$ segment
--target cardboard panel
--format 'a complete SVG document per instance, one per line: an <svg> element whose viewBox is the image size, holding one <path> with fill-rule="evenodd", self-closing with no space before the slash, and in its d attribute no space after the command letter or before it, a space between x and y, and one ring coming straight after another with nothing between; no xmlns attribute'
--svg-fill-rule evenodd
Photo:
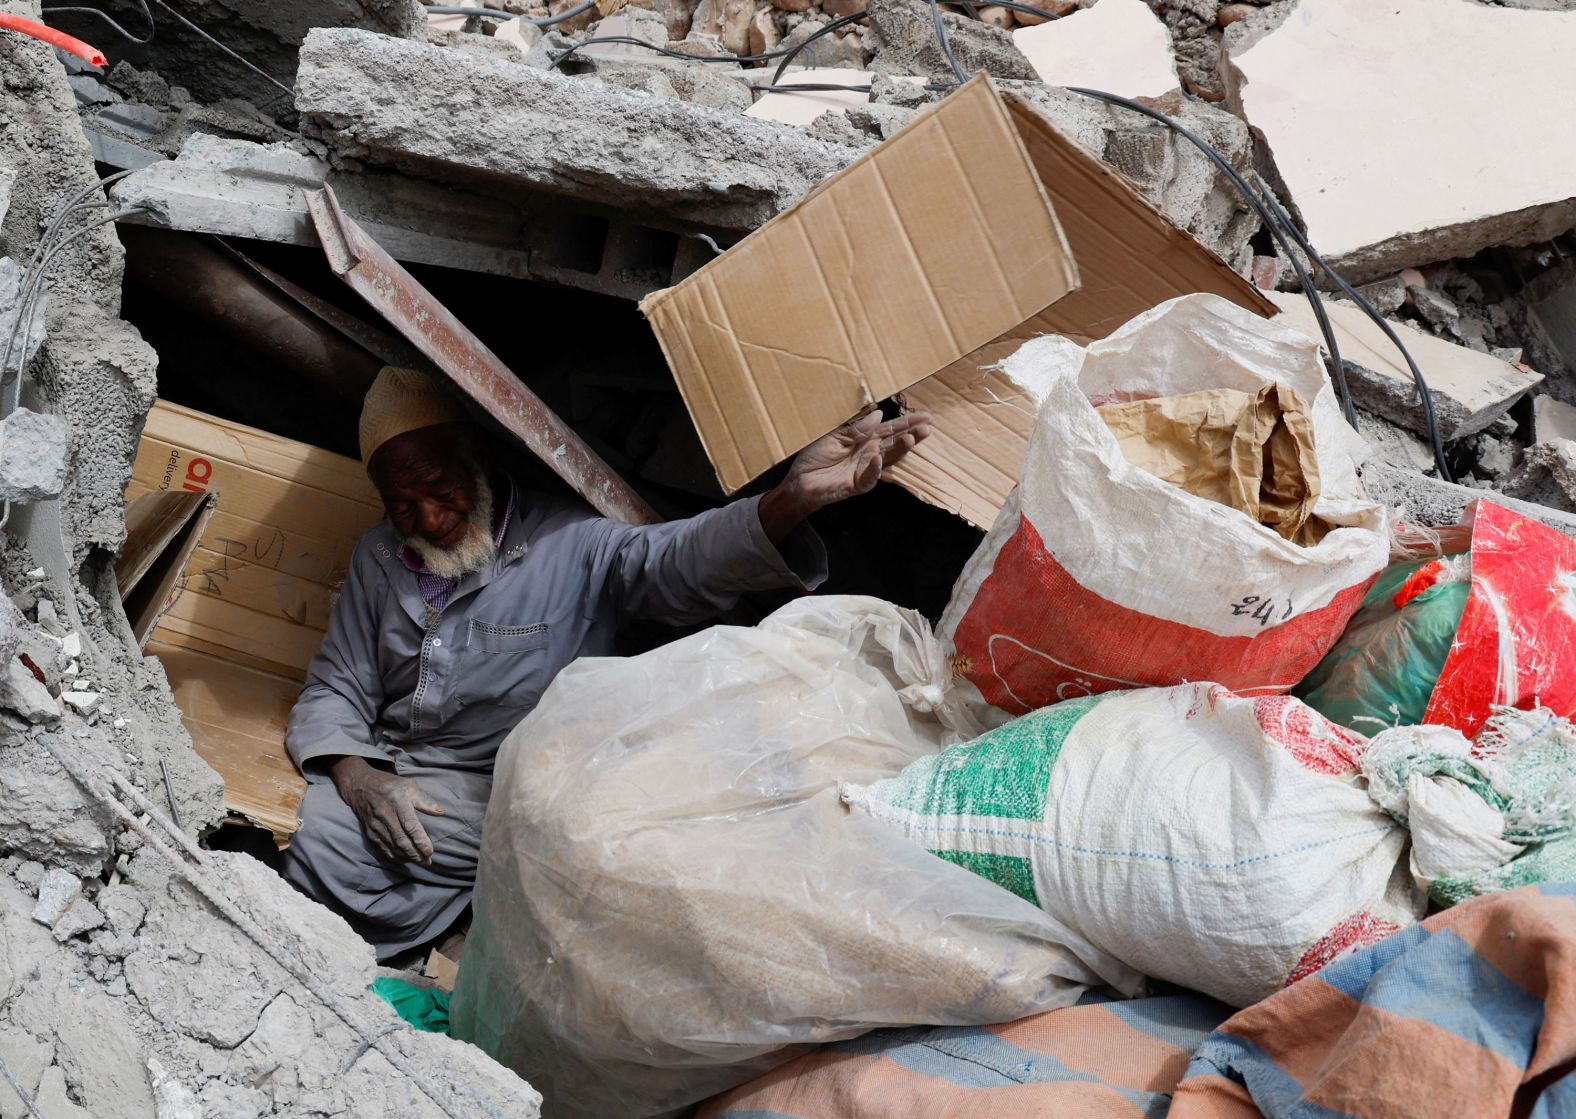
<svg viewBox="0 0 1576 1119"><path fill-rule="evenodd" d="M134 467L128 498L150 493L192 491L213 493L219 500L179 585L176 599L154 636L164 644L190 645L246 665L264 665L285 676L299 678L321 641L334 589L343 578L357 538L382 516L381 504L359 461L161 401L150 413Z"/></svg>
<svg viewBox="0 0 1576 1119"><path fill-rule="evenodd" d="M642 301L724 490L734 490L871 404L931 375L1066 295L1078 282L1058 220L1005 107L987 78L979 78L914 120L905 130L827 181L819 190L674 287Z"/></svg>
<svg viewBox="0 0 1576 1119"><path fill-rule="evenodd" d="M283 748L285 725L300 687L296 681L247 668L200 652L155 642L147 650L161 659L198 754L225 778L225 808L269 829L282 839L299 828L298 807L306 785Z"/></svg>
<svg viewBox="0 0 1576 1119"><path fill-rule="evenodd" d="M1016 484L1032 426L1033 402L1015 385L990 369L1030 337L1058 332L1082 344L1102 338L1134 316L1178 295L1212 292L1268 317L1278 309L1223 261L1163 215L1120 174L1061 133L1023 99L1010 94L1003 97L1016 128L1048 192L1080 273L1081 287L904 394L910 408L936 413L935 434L888 476L924 500L965 517L978 527L988 528Z"/></svg>

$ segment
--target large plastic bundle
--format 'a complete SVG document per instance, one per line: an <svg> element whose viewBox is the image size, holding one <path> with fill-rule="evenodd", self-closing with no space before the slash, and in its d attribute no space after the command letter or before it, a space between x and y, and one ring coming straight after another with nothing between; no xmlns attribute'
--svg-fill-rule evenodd
<svg viewBox="0 0 1576 1119"><path fill-rule="evenodd" d="M1371 799L1357 768L1366 742L1289 696L1240 697L1215 684L1193 684L1084 697L1046 708L868 786L846 786L844 799L932 852L1009 888L1133 968L1244 1007L1421 917L1426 899L1407 871L1408 831Z"/></svg>
<svg viewBox="0 0 1576 1119"><path fill-rule="evenodd" d="M881 1025L995 1023L1072 1003L1086 985L1103 979L1132 994L1139 976L1097 951L1031 904L960 868L939 862L878 821L849 813L838 800L839 780L876 781L977 731L950 697L949 664L923 618L874 599L801 599L753 629L718 627L636 658L580 661L566 669L500 750L475 900L475 919L451 1010L454 1033L480 1045L541 1089L554 1116L644 1116L676 1110L760 1074L813 1043L846 1038Z"/></svg>
<svg viewBox="0 0 1576 1119"><path fill-rule="evenodd" d="M1026 342L1003 366L1009 377L1032 388L1041 401L1020 485L962 575L938 632L954 646L959 667L987 703L1016 714L1080 695L1130 687L1210 679L1245 694L1284 692L1297 683L1333 644L1389 556L1387 513L1365 497L1355 470L1364 446L1340 415L1313 340L1214 296L1193 294L1157 306L1086 349L1054 335Z"/></svg>

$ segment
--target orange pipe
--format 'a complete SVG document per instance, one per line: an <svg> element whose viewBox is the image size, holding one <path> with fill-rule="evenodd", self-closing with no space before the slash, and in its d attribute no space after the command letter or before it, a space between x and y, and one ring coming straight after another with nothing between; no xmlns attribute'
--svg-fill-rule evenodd
<svg viewBox="0 0 1576 1119"><path fill-rule="evenodd" d="M85 42L39 22L14 14L0 13L0 28L8 29L37 39L66 51L97 67L107 66L107 59L101 51Z"/></svg>

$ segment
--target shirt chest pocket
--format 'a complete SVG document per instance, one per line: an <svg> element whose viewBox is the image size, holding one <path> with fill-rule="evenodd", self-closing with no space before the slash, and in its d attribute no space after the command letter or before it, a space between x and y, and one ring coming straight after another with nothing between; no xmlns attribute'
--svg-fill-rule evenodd
<svg viewBox="0 0 1576 1119"><path fill-rule="evenodd" d="M550 628L544 624L506 626L472 618L468 624L465 644L457 663L457 694L462 707L491 706L510 708L528 708L536 705L548 681Z"/></svg>

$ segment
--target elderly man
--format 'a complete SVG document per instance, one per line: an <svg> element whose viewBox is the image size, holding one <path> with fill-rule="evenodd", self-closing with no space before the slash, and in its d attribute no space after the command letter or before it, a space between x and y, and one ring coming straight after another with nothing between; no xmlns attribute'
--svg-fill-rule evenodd
<svg viewBox="0 0 1576 1119"><path fill-rule="evenodd" d="M686 624L716 616L750 591L814 587L825 578L825 549L803 520L819 507L872 489L882 472L928 434L930 417L921 413L886 422L873 413L806 447L774 490L682 521L638 528L601 519L577 504L524 491L489 467L479 435L456 402L423 373L389 367L381 372L365 401L360 428L360 452L388 515L359 541L324 641L288 723L287 747L309 782L283 873L297 888L341 912L384 960L433 939L458 917L472 894L495 754L503 737L532 709L557 672L580 655L609 655L618 623L626 617Z"/></svg>

